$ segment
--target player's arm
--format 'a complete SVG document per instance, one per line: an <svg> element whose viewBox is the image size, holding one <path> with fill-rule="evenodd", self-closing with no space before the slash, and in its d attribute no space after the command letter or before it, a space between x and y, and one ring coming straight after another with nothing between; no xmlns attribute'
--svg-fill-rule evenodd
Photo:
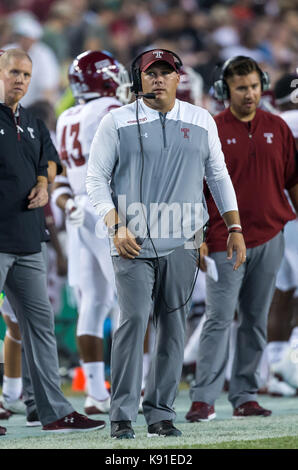
<svg viewBox="0 0 298 470"><path fill-rule="evenodd" d="M298 217L298 184L297 184L292 187L293 188L288 189L288 192L292 203L296 212L296 213Z"/></svg>
<svg viewBox="0 0 298 470"><path fill-rule="evenodd" d="M45 156L48 162L47 174L49 183L53 183L55 178L57 174L61 174L62 170L62 167L57 150L54 144L50 135L49 131L41 119L37 119L38 126L39 126L41 142L41 151Z"/></svg>
<svg viewBox="0 0 298 470"><path fill-rule="evenodd" d="M85 214L84 209L75 201L73 192L69 183L67 175L67 170L65 166L63 166L62 173L55 178L52 189L51 196L52 202L58 206L62 210L63 210L69 223L74 226L78 227L82 226L84 222Z"/></svg>

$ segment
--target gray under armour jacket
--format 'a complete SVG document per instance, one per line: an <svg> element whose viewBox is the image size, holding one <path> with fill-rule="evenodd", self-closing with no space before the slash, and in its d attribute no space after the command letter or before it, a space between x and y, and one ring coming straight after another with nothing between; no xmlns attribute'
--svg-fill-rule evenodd
<svg viewBox="0 0 298 470"><path fill-rule="evenodd" d="M116 208L120 218L143 245L139 257L149 257L164 256L194 237L209 219L204 205L203 182L205 178L220 213L238 209L235 193L226 166L215 122L207 110L176 99L174 107L168 113L163 114L147 106L141 99L138 104L140 130L139 134L136 116L136 102L111 111L102 119L91 145L86 182L87 193L99 216L104 217L111 209ZM111 243L111 255L118 254L112 241ZM142 141L143 153L142 157L140 137Z"/></svg>

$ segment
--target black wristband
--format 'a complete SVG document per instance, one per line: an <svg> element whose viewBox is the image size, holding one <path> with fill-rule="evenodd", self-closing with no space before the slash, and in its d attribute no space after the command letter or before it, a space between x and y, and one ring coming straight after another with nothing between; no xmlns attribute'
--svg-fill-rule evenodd
<svg viewBox="0 0 298 470"><path fill-rule="evenodd" d="M120 222L111 227L108 227L108 233L109 237L114 237L119 229L121 227L125 225L124 223Z"/></svg>

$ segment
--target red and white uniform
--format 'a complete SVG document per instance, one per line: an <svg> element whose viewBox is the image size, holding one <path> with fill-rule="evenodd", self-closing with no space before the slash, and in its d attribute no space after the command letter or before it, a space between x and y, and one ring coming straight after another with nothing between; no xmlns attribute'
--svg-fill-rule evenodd
<svg viewBox="0 0 298 470"><path fill-rule="evenodd" d="M285 250L284 257L277 275L276 286L279 290L285 291L296 288L295 297L298 297L298 218L294 219L286 224L284 232L285 242ZM279 115L287 124L291 130L295 139L298 139L298 109L283 112Z"/></svg>
<svg viewBox="0 0 298 470"><path fill-rule="evenodd" d="M57 124L57 143L60 157L67 170L67 177L73 193L73 197L78 205L84 208L85 214L84 223L80 228L67 224L68 242L68 260L69 266L68 270L69 284L80 288L80 311L77 336L85 334L101 337L103 336L103 324L105 317L114 304L115 294L115 288L114 273L110 253L106 225L99 218L90 202L85 189L85 183L90 146L99 123L104 115L112 109L120 107L121 103L115 97L102 97L90 101L84 104L77 105L65 111L59 118Z"/></svg>

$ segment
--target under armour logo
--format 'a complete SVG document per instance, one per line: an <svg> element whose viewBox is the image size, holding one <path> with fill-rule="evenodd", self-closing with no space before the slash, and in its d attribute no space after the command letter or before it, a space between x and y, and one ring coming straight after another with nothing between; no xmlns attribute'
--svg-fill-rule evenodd
<svg viewBox="0 0 298 470"><path fill-rule="evenodd" d="M154 54L156 58L157 59L161 59L163 55L163 51L153 51L152 54Z"/></svg>
<svg viewBox="0 0 298 470"><path fill-rule="evenodd" d="M30 127L27 127L27 129L29 132L32 139L35 139L34 133L34 129Z"/></svg>
<svg viewBox="0 0 298 470"><path fill-rule="evenodd" d="M264 137L266 138L267 143L271 144L272 142L273 144L272 137L273 139L273 134L271 133L264 133Z"/></svg>
<svg viewBox="0 0 298 470"><path fill-rule="evenodd" d="M230 145L231 144L236 144L236 139L234 138L230 139L227 139L227 143Z"/></svg>
<svg viewBox="0 0 298 470"><path fill-rule="evenodd" d="M184 138L187 138L188 140L189 136L188 134L190 130L189 128L181 128L181 132L185 133L184 134Z"/></svg>
<svg viewBox="0 0 298 470"><path fill-rule="evenodd" d="M143 134L140 135L143 137L148 138L148 133L146 132Z"/></svg>
<svg viewBox="0 0 298 470"><path fill-rule="evenodd" d="M5 134L4 129L1 129L0 132L0 134L4 135Z"/></svg>
<svg viewBox="0 0 298 470"><path fill-rule="evenodd" d="M74 422L74 418L73 417L71 418L67 418L67 416L64 420L65 423L69 423L67 422L72 423Z"/></svg>

